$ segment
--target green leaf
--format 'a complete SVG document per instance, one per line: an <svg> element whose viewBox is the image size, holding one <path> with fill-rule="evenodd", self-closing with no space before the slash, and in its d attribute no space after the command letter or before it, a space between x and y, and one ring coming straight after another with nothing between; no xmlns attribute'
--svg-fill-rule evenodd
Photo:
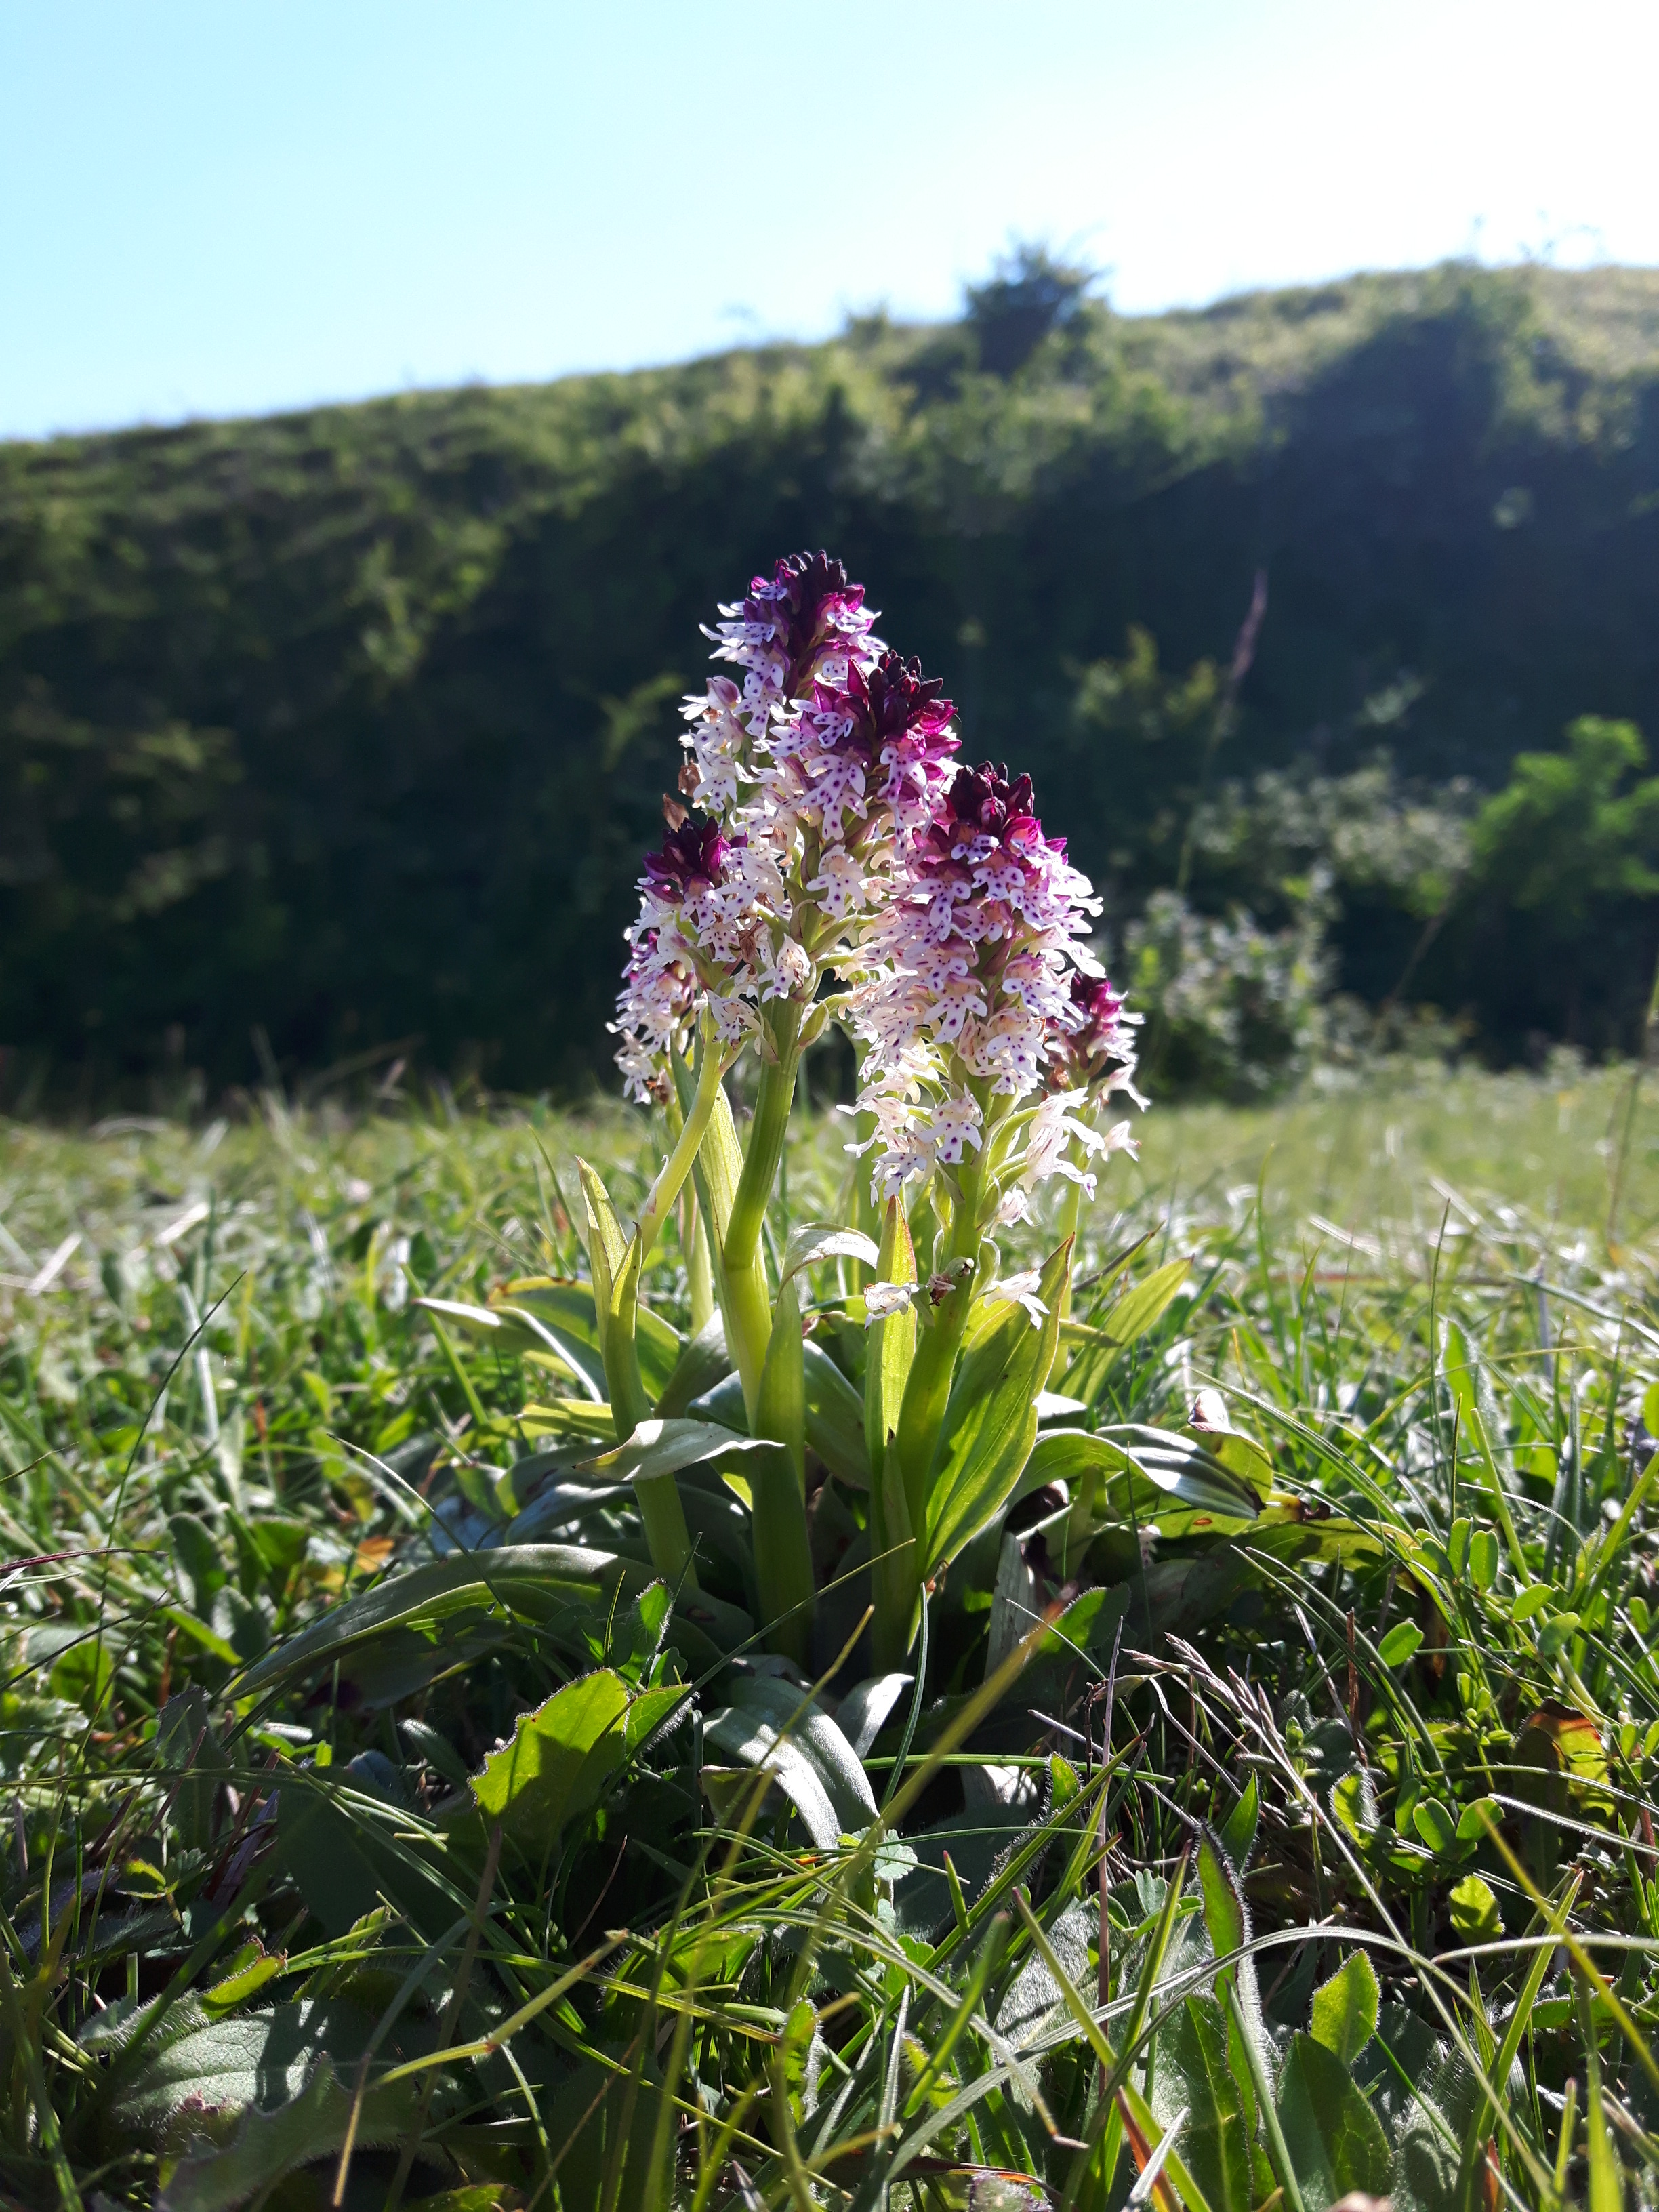
<svg viewBox="0 0 1659 2212"><path fill-rule="evenodd" d="M1280 2079L1276 2104L1280 2128L1307 2212L1323 2212L1353 2190L1377 2197L1388 2193L1391 2166L1389 2148L1382 2128L1340 2059L1322 2043L1299 2032L1293 2039Z"/></svg>
<svg viewBox="0 0 1659 2212"><path fill-rule="evenodd" d="M1456 1836L1459 1842L1482 1842L1487 1835L1486 1815L1490 1814L1493 1826L1502 1825L1503 1810L1495 1799L1484 1796L1464 1808L1458 1820Z"/></svg>
<svg viewBox="0 0 1659 2212"><path fill-rule="evenodd" d="M1552 1585L1540 1581L1517 1593L1511 1603L1510 1610L1511 1620L1517 1623L1524 1622L1552 1605L1557 1594Z"/></svg>
<svg viewBox="0 0 1659 2212"><path fill-rule="evenodd" d="M1419 1802L1413 1813L1413 1825L1418 1835L1428 1848L1437 1855L1448 1853L1456 1847L1458 1822L1456 1812L1436 1798L1426 1798Z"/></svg>
<svg viewBox="0 0 1659 2212"><path fill-rule="evenodd" d="M834 1474L854 1487L868 1489L870 1482L870 1463L866 1447L863 1405L857 1389L821 1345L808 1338L803 1344L805 1441Z"/></svg>
<svg viewBox="0 0 1659 2212"><path fill-rule="evenodd" d="M1213 2212L1249 2212L1258 2200L1251 2166L1255 2103L1242 2068L1235 2069L1231 2054L1229 2022L1222 2005L1209 1994L1192 1994L1175 2008L1158 2030L1156 2048L1159 2112L1184 2107L1188 2116L1179 2142L1185 2166Z"/></svg>
<svg viewBox="0 0 1659 2212"><path fill-rule="evenodd" d="M247 2109L230 2141L211 2149L197 2148L176 2167L165 2194L171 2212L226 2212L255 2197L264 2197L284 2174L340 2150L351 2122L355 2087L343 2085L329 2059L322 2058L295 2098L275 2109ZM373 2084L365 2092L357 2110L353 2142L367 2152L398 2144L416 2118L421 2087L419 2079L410 2077L386 2087Z"/></svg>
<svg viewBox="0 0 1659 2212"><path fill-rule="evenodd" d="M1470 1874L1459 1881L1449 1893L1449 1909L1454 1929L1464 1942L1472 1944L1495 1942L1503 1936L1503 1921L1495 1895L1486 1882L1479 1875Z"/></svg>
<svg viewBox="0 0 1659 2212"><path fill-rule="evenodd" d="M286 1954L267 1954L261 1953L201 1991L200 2002L209 2018L215 2019L240 2008L271 1981L287 1972Z"/></svg>
<svg viewBox="0 0 1659 2212"><path fill-rule="evenodd" d="M990 1389L964 1407L927 1498L924 1575L949 1562L1005 1505L1032 1450L1038 1432L1035 1401L1052 1364L1061 1292L1069 1275L1072 1246L1069 1239L1049 1257L1042 1272L1037 1292L1048 1310L1041 1325L1033 1325L1020 1307L1012 1308L1015 1333L1006 1364Z"/></svg>
<svg viewBox="0 0 1659 2212"><path fill-rule="evenodd" d="M915 1344L917 1321L913 1307L907 1308L871 1325L867 1340L864 1413L864 1433L872 1486L880 1474L886 1440L896 1429ZM884 1283L913 1284L917 1280L916 1261L908 1221L898 1199L889 1199L875 1279Z"/></svg>
<svg viewBox="0 0 1659 2212"><path fill-rule="evenodd" d="M1249 1937L1249 1917L1237 1874L1228 1856L1212 1830L1206 1826L1201 1831L1197 1854L1197 1873L1206 1925L1214 1954L1218 1959L1240 1950Z"/></svg>
<svg viewBox="0 0 1659 2212"><path fill-rule="evenodd" d="M1100 1334L1120 1350L1136 1341L1156 1324L1183 1285L1194 1262L1190 1255L1167 1263L1124 1293L1097 1325Z"/></svg>
<svg viewBox="0 0 1659 2212"><path fill-rule="evenodd" d="M603 1668L562 1687L534 1711L520 1716L511 1741L489 1756L470 1786L482 1812L527 1848L543 1848L552 1843L569 1820L590 1808L627 1756L625 1719L629 1705L628 1686L615 1670Z"/></svg>
<svg viewBox="0 0 1659 2212"><path fill-rule="evenodd" d="M792 1279L799 1273L836 1256L854 1257L872 1267L879 1264L879 1250L872 1239L861 1231L831 1223L814 1221L801 1224L792 1232L786 1249L780 1279L781 1285Z"/></svg>
<svg viewBox="0 0 1659 2212"><path fill-rule="evenodd" d="M1499 1548L1498 1535L1491 1529L1481 1529L1473 1534L1469 1544L1468 1570L1469 1579L1476 1589L1483 1593L1491 1589L1496 1580L1499 1560Z"/></svg>
<svg viewBox="0 0 1659 2212"><path fill-rule="evenodd" d="M693 1170L700 1209L709 1226L711 1254L718 1279L722 1253L735 1194L743 1168L743 1157L724 1084L720 1086ZM671 1064L683 1111L689 1112L696 1101L696 1082L688 1063L678 1054L672 1054Z"/></svg>
<svg viewBox="0 0 1659 2212"><path fill-rule="evenodd" d="M655 1415L662 1419L683 1417L692 1401L705 1395L733 1370L726 1341L723 1318L717 1310L697 1334L683 1345L672 1373L656 1399Z"/></svg>
<svg viewBox="0 0 1659 2212"><path fill-rule="evenodd" d="M534 1277L514 1279L492 1297L491 1310L537 1325L548 1332L572 1362L583 1362L598 1385L594 1395L604 1396L599 1327L592 1283L566 1279ZM665 1389L684 1348L679 1334L657 1314L641 1305L635 1312L635 1341L642 1380L654 1397Z"/></svg>
<svg viewBox="0 0 1659 2212"><path fill-rule="evenodd" d="M1259 1819L1260 1796L1257 1776L1253 1772L1248 1777L1243 1791L1218 1832L1234 1869L1241 1875L1247 1866L1254 1847Z"/></svg>
<svg viewBox="0 0 1659 2212"><path fill-rule="evenodd" d="M213 1596L227 1579L227 1571L212 1533L196 1515L177 1511L167 1517L167 1527L175 1559L189 1582L189 1601L192 1612L204 1620L210 1614Z"/></svg>
<svg viewBox="0 0 1659 2212"><path fill-rule="evenodd" d="M1120 1436L1075 1429L1048 1429L1040 1433L1020 1482L1025 1492L1061 1480L1071 1485L1092 1474L1105 1477L1104 1502L1119 1518L1149 1526L1175 1508L1239 1524L1258 1519L1261 1507L1252 1485L1218 1462L1205 1447L1176 1432L1139 1425Z"/></svg>
<svg viewBox="0 0 1659 2212"><path fill-rule="evenodd" d="M637 1357L636 1328L641 1249L637 1234L625 1239L601 1178L590 1164L577 1158L586 1217L587 1249L599 1330L599 1346L618 1440L626 1437L648 1413L650 1402Z"/></svg>
<svg viewBox="0 0 1659 2212"><path fill-rule="evenodd" d="M718 1459L727 1453L751 1448L752 1440L714 1423L689 1419L661 1419L653 1418L642 1420L632 1434L612 1449L580 1463L580 1472L616 1481L635 1481L672 1475L690 1467Z"/></svg>
<svg viewBox="0 0 1659 2212"><path fill-rule="evenodd" d="M1310 2031L1312 2038L1350 2069L1376 2031L1380 2006L1380 1987L1366 1952L1357 1949L1351 1953L1331 1978L1316 1990L1312 2002Z"/></svg>
<svg viewBox="0 0 1659 2212"><path fill-rule="evenodd" d="M556 1545L523 1545L453 1555L381 1579L249 1667L234 1684L237 1698L261 1698L286 1684L303 1679L395 1630L432 1627L466 1613L488 1609L545 1620L563 1607L608 1617L616 1604L637 1595L655 1577L648 1566L593 1549ZM676 1609L677 1622L690 1624L724 1650L732 1649L752 1636L753 1626L741 1611L700 1594L683 1599Z"/></svg>
<svg viewBox="0 0 1659 2212"><path fill-rule="evenodd" d="M727 1703L704 1723L704 1741L745 1766L768 1769L795 1804L819 1850L833 1850L842 1832L860 1831L875 1817L877 1808L860 1761L836 1724L796 1686L772 1675L744 1675L732 1681Z"/></svg>
<svg viewBox="0 0 1659 2212"><path fill-rule="evenodd" d="M168 1786L173 1790L173 1817L183 1848L208 1851L215 1835L214 1812L218 1790L229 1778L229 1761L210 1724L209 1697L200 1687L193 1686L169 1697L158 1717L153 1753L157 1765L170 1779Z"/></svg>
<svg viewBox="0 0 1659 2212"><path fill-rule="evenodd" d="M1403 1621L1398 1623L1386 1634L1378 1648L1378 1656L1382 1664L1391 1668L1403 1665L1414 1656L1423 1642L1423 1630L1414 1622Z"/></svg>

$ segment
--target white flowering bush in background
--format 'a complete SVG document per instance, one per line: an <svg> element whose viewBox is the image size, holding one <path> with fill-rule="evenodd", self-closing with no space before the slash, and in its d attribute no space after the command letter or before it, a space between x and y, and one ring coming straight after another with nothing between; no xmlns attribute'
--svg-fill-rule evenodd
<svg viewBox="0 0 1659 2212"><path fill-rule="evenodd" d="M1328 907L1322 882L1316 877L1308 888L1291 926L1267 931L1242 907L1224 918L1201 915L1173 890L1152 893L1143 913L1123 932L1126 960L1134 996L1147 1011L1158 1067L1171 1086L1240 1103L1255 1102L1291 1085L1312 1067L1325 1041L1327 1004L1334 963L1323 940Z"/></svg>

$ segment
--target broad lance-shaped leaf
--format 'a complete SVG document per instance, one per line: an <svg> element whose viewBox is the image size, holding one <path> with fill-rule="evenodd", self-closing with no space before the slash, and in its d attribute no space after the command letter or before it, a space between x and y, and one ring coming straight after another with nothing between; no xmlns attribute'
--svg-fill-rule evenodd
<svg viewBox="0 0 1659 2212"><path fill-rule="evenodd" d="M1376 2197L1388 2194L1392 2163L1388 2141L1379 2121L1340 2057L1309 2035L1297 2033L1279 2082L1277 2115L1307 2212L1323 2212L1353 2191Z"/></svg>
<svg viewBox="0 0 1659 2212"><path fill-rule="evenodd" d="M375 2026L374 2014L349 2001L313 1998L204 2023L190 2005L177 2005L150 2035L116 2058L108 2086L111 2111L121 2130L142 2129L154 2146L177 2152L207 2132L231 2136L240 2116L263 2112L265 2124L256 2131L266 2146L266 2161L255 2185L268 2184L284 2170L339 2141L351 2099L334 2081L331 2063L354 2070ZM419 2081L414 2077L388 2091L370 2094L366 2146L394 2140L418 2103ZM199 2175L183 2196L168 2190L168 2203L189 2203L201 2212L240 2200L210 2185L210 2175ZM384 2060L397 2061L419 2045L419 2027L407 2014L380 2045ZM237 2160L238 2144L215 2152L211 2164ZM307 2119L317 2128L307 2151L301 2123Z"/></svg>
<svg viewBox="0 0 1659 2212"><path fill-rule="evenodd" d="M1231 1957L1248 1946L1251 1933L1250 1920L1239 1876L1217 1832L1206 1824L1200 1831L1195 1861L1206 1929L1216 1958ZM1262 2019L1259 1986L1253 1958L1246 1954L1228 1971L1238 1999L1234 2033L1248 2035L1257 2063L1249 2070L1271 2080L1273 2053Z"/></svg>
<svg viewBox="0 0 1659 2212"><path fill-rule="evenodd" d="M946 1445L944 1462L930 1485L927 1501L924 1575L947 1563L1004 1506L1032 1451L1037 1435L1036 1398L1048 1370L1057 1337L1059 1294L1069 1272L1073 1243L1068 1238L1045 1263L1036 1293L1047 1310L1041 1323L1032 1323L1019 1307L1012 1310L1017 1325L1011 1352L999 1376L974 1404L966 1407Z"/></svg>
<svg viewBox="0 0 1659 2212"><path fill-rule="evenodd" d="M1103 1479L1103 1497L1117 1516L1147 1522L1159 1512L1176 1506L1231 1522L1255 1521L1261 1509L1253 1486L1215 1460L1202 1446L1179 1434L1138 1425L1133 1430L1110 1435L1069 1428L1045 1430L1039 1435L1019 1485L1024 1492L1061 1480L1072 1486L1092 1474Z"/></svg>
<svg viewBox="0 0 1659 2212"><path fill-rule="evenodd" d="M603 1398L603 1373L532 1312L521 1312L509 1306L481 1307L464 1302L431 1297L416 1297L410 1304L478 1338L495 1351L507 1353L536 1352L552 1363L591 1401Z"/></svg>
<svg viewBox="0 0 1659 2212"><path fill-rule="evenodd" d="M806 1443L836 1476L852 1486L862 1489L870 1486L870 1467L866 1448L862 1401L858 1390L822 1346L809 1338L802 1343Z"/></svg>
<svg viewBox="0 0 1659 2212"><path fill-rule="evenodd" d="M1240 1950L1249 1938L1249 1915L1237 1875L1213 1832L1206 1826L1200 1832L1197 1857L1197 1871L1206 1926L1215 1956L1221 1959Z"/></svg>
<svg viewBox="0 0 1659 2212"><path fill-rule="evenodd" d="M449 1556L382 1579L267 1653L234 1681L236 1698L262 1698L284 1685L303 1679L393 1631L430 1628L469 1611L523 1612L528 1618L546 1618L562 1607L609 1615L657 1578L650 1568L599 1550L556 1545L522 1545ZM676 1606L676 1623L689 1624L720 1649L729 1651L752 1637L753 1625L741 1610L700 1593Z"/></svg>
<svg viewBox="0 0 1659 2212"><path fill-rule="evenodd" d="M361 2092L342 2081L330 2057L322 2055L296 2096L268 2110L249 2100L234 2135L227 2142L203 2145L200 2118L191 2124L192 2148L171 2175L164 2199L171 2212L223 2212L269 2195L274 2185L294 2169L340 2150L350 2126L354 2144L365 2152L399 2143L416 2118L422 2084L414 2075L386 2087L371 2081Z"/></svg>
<svg viewBox="0 0 1659 2212"><path fill-rule="evenodd" d="M872 1266L878 1263L878 1249L871 1238L856 1230L830 1223L815 1221L803 1224L792 1233L786 1249L780 1282L787 1282L801 1271L838 1256L855 1258Z"/></svg>
<svg viewBox="0 0 1659 2212"><path fill-rule="evenodd" d="M895 1671L868 1678L858 1684L842 1698L835 1720L860 1761L869 1752L904 1692L915 1682L912 1674Z"/></svg>
<svg viewBox="0 0 1659 2212"><path fill-rule="evenodd" d="M896 1433L889 1433L878 1478L872 1483L871 1528L872 1593L875 1610L872 1637L874 1663L885 1673L901 1668L918 1626L921 1583L917 1546L909 1516L908 1495Z"/></svg>
<svg viewBox="0 0 1659 2212"><path fill-rule="evenodd" d="M886 1440L896 1429L915 1346L917 1323L914 1309L908 1305L870 1325L867 1334L864 1421L866 1450L872 1486L878 1486ZM919 1277L908 1220L897 1198L889 1199L875 1279L884 1284L915 1285Z"/></svg>
<svg viewBox="0 0 1659 2212"><path fill-rule="evenodd" d="M842 1832L860 1832L876 1815L877 1807L861 1763L836 1723L796 1686L774 1675L738 1676L730 1686L727 1704L704 1723L704 1740L741 1764L769 1769L794 1802L819 1849L832 1849Z"/></svg>
<svg viewBox="0 0 1659 2212"><path fill-rule="evenodd" d="M1219 1839L1236 1872L1242 1875L1247 1867L1255 1844L1259 1819L1260 1796L1257 1776L1252 1771L1247 1778L1243 1791L1218 1832Z"/></svg>
<svg viewBox="0 0 1659 2212"><path fill-rule="evenodd" d="M717 1274L737 1186L742 1174L743 1157L728 1100L722 1083L692 1170L700 1207L709 1229L711 1250ZM696 1081L690 1066L679 1054L670 1055L672 1070L683 1112L692 1110L696 1097Z"/></svg>
<svg viewBox="0 0 1659 2212"><path fill-rule="evenodd" d="M856 1389L821 1346L807 1337L802 1343L805 1441L837 1478L855 1488L869 1488L870 1474L864 1439L862 1401ZM740 1379L729 1373L695 1401L695 1417L745 1435L750 1431Z"/></svg>
<svg viewBox="0 0 1659 2212"><path fill-rule="evenodd" d="M810 1656L811 1619L815 1593L804 1490L788 1448L774 1439L753 1439L743 1467L750 1492L750 1528L756 1585L769 1646L805 1666Z"/></svg>
<svg viewBox="0 0 1659 2212"><path fill-rule="evenodd" d="M659 1419L683 1418L692 1401L705 1395L732 1372L732 1363L726 1342L723 1317L717 1310L696 1335L683 1346L671 1375L658 1396L654 1410ZM642 1310L639 1319L646 1319Z"/></svg>
<svg viewBox="0 0 1659 2212"><path fill-rule="evenodd" d="M635 1340L635 1326L641 1253L637 1235L625 1240L601 1178L586 1161L577 1160L586 1220L586 1243L600 1332L600 1347L618 1441L624 1439L649 1413L650 1403L640 1369Z"/></svg>
<svg viewBox="0 0 1659 2212"><path fill-rule="evenodd" d="M482 1813L527 1849L543 1849L553 1842L568 1822L590 1808L637 1743L690 1694L676 1687L631 1699L626 1682L613 1668L601 1668L562 1686L535 1710L520 1716L511 1741L489 1756L470 1787Z"/></svg>
<svg viewBox="0 0 1659 2212"><path fill-rule="evenodd" d="M1380 2010L1380 1992L1377 1978L1366 1952L1356 1948L1334 1975L1314 1993L1310 2028L1314 2039L1333 2052L1344 2066L1350 2069L1376 2031Z"/></svg>
<svg viewBox="0 0 1659 2212"><path fill-rule="evenodd" d="M1097 1325L1100 1334L1120 1350L1136 1341L1155 1324L1180 1291L1193 1264L1190 1255L1170 1261L1124 1293Z"/></svg>
<svg viewBox="0 0 1659 2212"><path fill-rule="evenodd" d="M593 1375L603 1383L603 1368L599 1358L600 1333L592 1284L577 1279L529 1276L513 1280L491 1295L490 1310L532 1318L551 1333L568 1352L586 1355ZM648 1392L658 1395L665 1387L684 1348L680 1336L661 1316L641 1304L635 1312L635 1340L642 1379Z"/></svg>
<svg viewBox="0 0 1659 2212"><path fill-rule="evenodd" d="M1230 2039L1231 2024L1223 2006L1209 1993L1194 1993L1176 2005L1158 2032L1153 2110L1166 2129L1183 2109L1188 2117L1179 2139L1182 2161L1212 2212L1250 2212L1266 2193L1256 2187L1252 2155L1256 2105L1247 2068L1235 2065Z"/></svg>
<svg viewBox="0 0 1659 2212"><path fill-rule="evenodd" d="M580 1463L583 1472L616 1480L638 1480L672 1475L689 1467L720 1458L723 1454L753 1449L753 1440L717 1424L688 1419L662 1419L653 1418L642 1420L630 1436L611 1449Z"/></svg>

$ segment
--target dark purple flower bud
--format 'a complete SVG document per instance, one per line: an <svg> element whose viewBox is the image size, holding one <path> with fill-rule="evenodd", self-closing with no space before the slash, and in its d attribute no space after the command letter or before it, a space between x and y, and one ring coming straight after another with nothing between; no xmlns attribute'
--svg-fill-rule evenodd
<svg viewBox="0 0 1659 2212"><path fill-rule="evenodd" d="M1070 995L1083 1020L1073 1038L1078 1049L1089 1058L1106 1052L1121 1034L1121 1024L1125 999L1107 977L1091 977L1075 970L1071 980Z"/></svg>
<svg viewBox="0 0 1659 2212"><path fill-rule="evenodd" d="M700 823L689 817L667 834L661 849L647 856L644 864L647 881L660 898L678 904L686 897L715 887L724 880L725 866L729 847L717 823L711 819Z"/></svg>
<svg viewBox="0 0 1659 2212"><path fill-rule="evenodd" d="M754 577L743 611L746 622L771 625L777 647L789 664L782 688L787 695L798 695L813 672L813 663L827 642L833 642L845 626L841 618L855 615L864 604L864 586L849 582L844 565L822 550L786 556L776 562L772 578Z"/></svg>
<svg viewBox="0 0 1659 2212"><path fill-rule="evenodd" d="M851 672L849 689L856 717L867 724L877 751L882 744L913 734L924 739L937 737L947 728L953 713L953 702L943 697L943 679L923 678L919 660L888 651L867 674L855 668Z"/></svg>
<svg viewBox="0 0 1659 2212"><path fill-rule="evenodd" d="M1033 785L1028 774L1011 781L1006 766L987 762L976 769L959 768L945 798L942 818L943 826L984 835L1000 842L1010 830L1036 827Z"/></svg>

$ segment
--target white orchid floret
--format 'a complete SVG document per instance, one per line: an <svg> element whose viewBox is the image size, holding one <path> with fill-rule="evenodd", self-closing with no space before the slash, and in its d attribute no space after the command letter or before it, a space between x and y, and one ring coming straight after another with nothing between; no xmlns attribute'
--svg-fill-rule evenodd
<svg viewBox="0 0 1659 2212"><path fill-rule="evenodd" d="M866 1285L862 1294L865 1306L865 1324L866 1328L908 1310L915 1302L921 1286L915 1283L885 1282L874 1281Z"/></svg>
<svg viewBox="0 0 1659 2212"><path fill-rule="evenodd" d="M704 1000L720 1043L727 1047L738 1044L755 1033L758 1027L759 1017L755 1005L736 995L709 993Z"/></svg>
<svg viewBox="0 0 1659 2212"><path fill-rule="evenodd" d="M946 1097L933 1107L931 1116L931 1132L935 1158L946 1164L960 1164L969 1146L977 1152L982 1148L982 1115L975 1101L966 1094Z"/></svg>
<svg viewBox="0 0 1659 2212"><path fill-rule="evenodd" d="M870 876L862 860L837 845L825 851L818 874L809 880L805 888L819 894L824 910L837 921L860 910L868 901L870 894Z"/></svg>
<svg viewBox="0 0 1659 2212"><path fill-rule="evenodd" d="M786 937L762 970L761 995L763 1001L802 996L812 978L813 964L802 945Z"/></svg>
<svg viewBox="0 0 1659 2212"><path fill-rule="evenodd" d="M1040 1274L1039 1270L1030 1269L1001 1279L991 1285L983 1295L982 1302L988 1304L1018 1304L1024 1310L1032 1326L1040 1326L1048 1315L1049 1310L1039 1295Z"/></svg>

